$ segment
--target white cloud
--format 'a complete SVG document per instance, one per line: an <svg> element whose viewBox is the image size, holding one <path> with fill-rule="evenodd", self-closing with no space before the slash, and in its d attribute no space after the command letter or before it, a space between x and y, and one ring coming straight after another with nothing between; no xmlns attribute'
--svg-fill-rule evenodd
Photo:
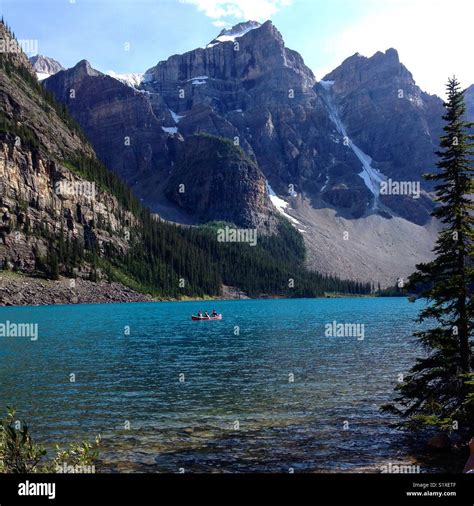
<svg viewBox="0 0 474 506"><path fill-rule="evenodd" d="M343 31L334 33L323 49L329 65L324 68L314 69L318 78L336 67L346 58L356 52L369 56L380 50L384 51L392 46L398 50L401 62L411 71L417 84L425 91L444 96L444 85L448 77L456 75L465 88L474 82L474 66L472 62L472 21L474 17L474 2L470 0L459 0L450 3L440 0L386 0L382 2L377 0L371 4L370 14L357 21L351 26Z"/></svg>
<svg viewBox="0 0 474 506"><path fill-rule="evenodd" d="M291 5L294 0L181 0L179 2L194 5L207 16L214 20L214 26L218 22L223 26L236 21L242 21L253 20L261 22L269 19L283 7ZM233 21L228 20L232 17Z"/></svg>

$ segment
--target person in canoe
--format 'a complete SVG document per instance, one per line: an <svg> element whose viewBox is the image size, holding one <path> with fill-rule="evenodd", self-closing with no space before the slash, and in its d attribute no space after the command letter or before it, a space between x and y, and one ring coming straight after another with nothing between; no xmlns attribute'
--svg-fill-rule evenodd
<svg viewBox="0 0 474 506"><path fill-rule="evenodd" d="M200 309L197 314L198 317L202 317L202 312Z"/></svg>
<svg viewBox="0 0 474 506"><path fill-rule="evenodd" d="M212 313L212 317L217 317L218 315L217 311L214 309L213 309Z"/></svg>
<svg viewBox="0 0 474 506"><path fill-rule="evenodd" d="M209 317L209 313L206 311L204 315L207 319Z"/></svg>

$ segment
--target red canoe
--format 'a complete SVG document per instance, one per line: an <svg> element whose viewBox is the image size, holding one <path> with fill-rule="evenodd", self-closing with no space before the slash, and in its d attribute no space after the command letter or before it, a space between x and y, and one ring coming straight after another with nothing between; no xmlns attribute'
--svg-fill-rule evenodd
<svg viewBox="0 0 474 506"><path fill-rule="evenodd" d="M207 316L198 316L192 315L192 320L221 320L222 318L222 314L218 314L218 315L214 317L210 316L206 317Z"/></svg>

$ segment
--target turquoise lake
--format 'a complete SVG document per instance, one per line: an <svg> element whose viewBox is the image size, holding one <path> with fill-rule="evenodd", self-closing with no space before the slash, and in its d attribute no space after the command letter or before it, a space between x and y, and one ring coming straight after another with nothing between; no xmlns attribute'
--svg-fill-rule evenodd
<svg viewBox="0 0 474 506"><path fill-rule="evenodd" d="M102 458L107 471L193 472L247 472L355 471L404 458L402 435L389 426L390 419L378 409L391 398L400 374L406 373L421 351L411 333L416 327L414 320L421 305L402 298L345 298L153 303L0 308L0 323L38 323L38 341L24 337L0 337L0 409L16 405L19 418L28 421L35 438L48 445L92 438L99 432L103 438ZM333 322L363 324L364 336L325 336L325 325ZM190 314L215 308L224 315L222 321L191 321Z"/></svg>

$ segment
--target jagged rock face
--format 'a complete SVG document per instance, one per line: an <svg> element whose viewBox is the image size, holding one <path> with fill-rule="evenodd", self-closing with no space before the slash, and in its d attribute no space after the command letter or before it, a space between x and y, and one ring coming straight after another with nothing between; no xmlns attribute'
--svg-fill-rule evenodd
<svg viewBox="0 0 474 506"><path fill-rule="evenodd" d="M369 59L356 54L348 59L323 79L334 81L333 90L337 101L341 107L341 115L350 136L354 138L358 145L370 154L386 175L407 178L415 176L419 179L429 166L433 166L434 156L441 130L441 117L443 113L442 100L437 97L423 93L415 83L411 74L399 61L397 52L392 48L383 53L379 52Z"/></svg>
<svg viewBox="0 0 474 506"><path fill-rule="evenodd" d="M169 146L175 137L185 138L200 132L238 140L241 146L258 165L274 189L283 196L294 190L305 194L318 206L333 206L345 216L355 218L374 212L387 216L399 215L417 223L426 222L432 205L431 199L423 192L418 200L411 196L377 195L367 180L378 170L382 179L420 182L422 174L434 168L434 155L441 126L442 105L439 99L421 92L393 49L367 59L355 54L324 79L335 82L330 90L319 84L298 53L286 48L281 35L270 21L263 24L248 22L226 30L204 48L173 56L148 70L142 83L135 89L94 71L85 62L45 80L45 86L65 103L87 133L101 159L113 170L123 177L148 204L156 208L164 198L163 189L174 162ZM347 134L367 158L373 158L372 173L363 174L361 156L345 144L328 105L328 93ZM76 98L69 99L69 89L76 89ZM131 145L123 145L125 136L131 139ZM380 181L372 183L379 189Z"/></svg>
<svg viewBox="0 0 474 506"><path fill-rule="evenodd" d="M238 140L249 156L256 160L276 191L286 194L290 184L296 189L304 187L309 194L315 194L323 184L325 168L333 163L333 151L340 151L339 164L348 167L355 161L333 143L327 132L330 122L321 100L313 90L315 80L311 70L307 68L299 54L285 47L281 35L270 22L247 31L243 36L221 34L234 40L209 44L208 48L174 56L148 71L139 91L128 88L92 70L83 62L46 80L45 85L61 102L66 103L74 116L85 130L102 160L131 184L139 180L138 194L149 204L154 204L149 188L156 185L155 203L161 199L161 184L153 178L164 179L173 160L169 158L167 142L173 136L186 136L202 132ZM124 146L121 141L128 134L133 140L130 147ZM69 99L70 89L75 90L75 99Z"/></svg>
<svg viewBox="0 0 474 506"><path fill-rule="evenodd" d="M166 94L166 84L195 80L200 76L220 80L231 81L235 80L246 82L248 87L252 86L256 80L276 70L280 72L282 68L288 68L299 74L306 88L311 87L315 81L313 74L310 69L305 66L303 60L299 54L286 48L281 35L269 20L255 29L248 31L243 30L244 35L230 38L235 39L218 43L211 43L204 49L200 48L180 55L175 55L147 71L147 83L157 82Z"/></svg>
<svg viewBox="0 0 474 506"><path fill-rule="evenodd" d="M215 157L216 143L203 140L197 142L190 139L191 148L181 135L182 116L171 109L161 95L147 90L138 90L93 69L87 61L81 61L73 68L58 74L45 81L45 86L61 102L67 104L69 109L79 123L86 131L102 161L120 175L151 208L166 196L194 222L203 222L216 219L223 219L253 227L271 225L270 215L271 205L269 200L264 201L260 191L265 192L265 181L255 165L244 162L232 162L231 170L215 175L220 181L217 191L216 181L206 181L210 174L203 172L199 177L180 171L182 153L186 153L186 159L196 168L202 163L204 144L210 150L206 157ZM189 191L185 196L173 193L174 185L185 184ZM226 173L228 198L220 203L224 190L221 178ZM216 115L210 118L224 130L228 124ZM234 127L228 130L228 137L238 134ZM188 125L182 130L192 134L192 130ZM201 184L212 190L207 194ZM204 109L204 117L208 120L208 111ZM229 169L224 163L219 169ZM259 178L259 185L253 183Z"/></svg>
<svg viewBox="0 0 474 506"><path fill-rule="evenodd" d="M28 59L21 49L21 47L8 29L3 22L0 22L0 43L1 53L10 61L17 66L21 66L24 68L34 77L35 73L33 69L29 63Z"/></svg>
<svg viewBox="0 0 474 506"><path fill-rule="evenodd" d="M314 76L297 53L286 48L281 35L271 22L260 25L245 23L223 32L205 48L172 57L148 71L149 79L142 85L145 89L162 94L166 102L181 115L180 130L185 136L201 130L229 138L238 137L243 148L255 159L274 188L282 195L288 193L288 186L304 193L320 204L334 206L344 214L356 218L371 212L379 212L386 216L399 215L417 223L426 223L432 208L432 201L424 192L415 200L413 196L377 195L362 175L360 157L346 145L334 124L326 99L327 90L315 83ZM434 155L441 126L442 104L439 98L423 94L415 84L411 75L399 61L396 50L389 50L384 54L379 52L370 59L355 55L324 79L336 81L331 92L342 123L346 124L347 134L373 160L372 167L381 171L381 179L422 183L422 188L430 189L422 179L422 174L435 167ZM380 190L380 181L375 181L376 190Z"/></svg>
<svg viewBox="0 0 474 506"><path fill-rule="evenodd" d="M65 68L57 61L52 58L41 55L36 55L29 58L30 63L36 73L39 80L41 80L53 75Z"/></svg>
<svg viewBox="0 0 474 506"><path fill-rule="evenodd" d="M309 191L316 187L320 169L329 163L331 156L324 147L330 139L324 132L324 126L329 124L323 105L312 89L315 83L314 74L305 65L299 54L286 48L281 35L270 21L248 31L248 24L237 25L234 29L224 32L204 49L199 49L180 55L175 55L147 71L148 78L141 86L152 93L160 93L170 108L182 116L178 127L184 136L203 131L219 136L239 139L241 146L254 158L277 191L287 194L289 183L299 188L303 181L307 182ZM234 34L244 33L241 37Z"/></svg>
<svg viewBox="0 0 474 506"><path fill-rule="evenodd" d="M164 192L170 200L202 222L222 220L232 222L241 227L245 227L276 230L277 222L274 215L267 212L271 205L266 189L266 180L256 164L245 156L244 152L228 141L206 135L197 135L188 137L186 142L176 141L176 164Z"/></svg>
<svg viewBox="0 0 474 506"><path fill-rule="evenodd" d="M94 242L101 248L102 244L113 244L118 250L125 253L128 248L125 232L135 220L129 212L125 217L116 198L94 186L93 198L85 192L69 192L68 189L79 187L85 181L76 176L65 166L45 157L38 152L23 146L12 135L0 135L0 260L24 272L34 272L36 259L40 257L45 258L48 250L48 241L44 233L54 236L62 229L65 236L71 240L78 239L82 244ZM32 232L39 230L43 230L41 235ZM99 225L107 223L107 227Z"/></svg>
<svg viewBox="0 0 474 506"><path fill-rule="evenodd" d="M382 174L396 182L418 182L428 191L433 188L422 177L424 173L435 170L436 158L435 154L441 133L443 109L441 98L423 93L415 83L410 72L400 63L397 52L392 48L383 53L379 52L370 58L356 54L346 60L334 71L324 77L324 81L332 82L331 89L335 103L340 112L340 117L351 140L374 160L374 165ZM427 220L433 204L425 194L416 199L412 196L380 195L381 203L401 216L417 223L423 223Z"/></svg>
<svg viewBox="0 0 474 506"><path fill-rule="evenodd" d="M111 77L94 70L87 61L83 60L73 68L60 72L44 81L45 88L52 93L58 101L67 105L70 112L86 132L101 160L118 174L132 187L138 179L146 180L168 163L166 142L169 136L160 128L165 119L156 116L146 93L138 91Z"/></svg>
<svg viewBox="0 0 474 506"><path fill-rule="evenodd" d="M93 242L100 248L105 244L112 245L119 251L125 252L128 247L125 232L137 221L130 213L122 208L115 197L75 174L66 163L58 160L69 160L78 155L94 159L95 155L90 145L75 132L46 100L34 79L28 81L15 70L9 73L0 71L0 120L10 125L8 129L22 128L21 135L0 132L0 261L25 272L33 272L37 258L45 258L51 238L56 237L62 232L65 238L76 240L84 246ZM27 71L34 77L34 72L24 53L1 55L10 63ZM75 273L79 276L89 274L85 271ZM0 31L5 32L4 25L0 22Z"/></svg>

